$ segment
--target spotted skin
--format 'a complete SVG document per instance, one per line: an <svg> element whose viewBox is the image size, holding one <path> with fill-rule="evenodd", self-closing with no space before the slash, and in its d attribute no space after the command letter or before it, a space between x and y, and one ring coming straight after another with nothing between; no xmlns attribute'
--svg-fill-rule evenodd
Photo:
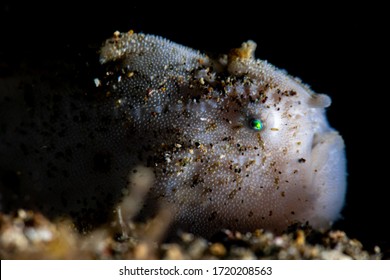
<svg viewBox="0 0 390 280"><path fill-rule="evenodd" d="M298 80L264 61L254 59L255 42L250 41L226 55L214 58L153 35L116 32L113 37L107 40L100 51L101 75L95 78L95 88L85 92L76 85L52 89L39 85L35 89L33 106L27 102L25 90L13 90L19 82L7 80L2 82L1 108L7 108L1 115L1 124L7 127L0 143L2 179L2 206L8 209L11 195L22 205L27 203L51 213L67 213L82 220L108 212L115 203L120 200L129 183L132 174L137 172L140 166L150 168L154 174L154 181L140 216L157 205L168 205L173 211L174 225L199 234L209 235L224 227L245 231L261 227L280 232L295 222L308 223L317 228L328 228L338 217L344 202L346 182L344 143L341 137L326 121L325 108L330 105L330 98L322 94L316 94ZM10 185L18 185L18 191L10 190ZM26 78L24 84L34 83Z"/></svg>

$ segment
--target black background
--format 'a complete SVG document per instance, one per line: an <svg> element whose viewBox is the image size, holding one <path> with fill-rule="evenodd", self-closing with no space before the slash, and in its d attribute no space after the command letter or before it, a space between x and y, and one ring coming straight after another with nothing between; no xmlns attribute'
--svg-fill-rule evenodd
<svg viewBox="0 0 390 280"><path fill-rule="evenodd" d="M386 97L389 93L384 52L386 35L382 7L356 5L345 7L320 4L313 6L286 6L280 3L272 7L258 3L256 7L243 0L230 5L224 4L211 8L207 2L184 2L177 4L156 5L148 2L127 1L125 5L115 1L84 5L53 1L49 4L0 4L0 64L32 57L44 59L65 59L70 55L77 55L79 50L89 50L94 54L104 40L112 35L115 30L141 32L155 34L202 51L217 53L223 53L249 39L258 43L256 57L264 59L298 77L311 86L314 91L329 94L334 102L327 112L330 122L345 138L348 162L348 190L346 206L343 212L344 219L338 222L334 227L346 230L349 236L359 238L369 250L378 244L385 250L389 250L390 232L388 228L390 209L387 191L390 186L388 177L388 142L386 138L388 114Z"/></svg>

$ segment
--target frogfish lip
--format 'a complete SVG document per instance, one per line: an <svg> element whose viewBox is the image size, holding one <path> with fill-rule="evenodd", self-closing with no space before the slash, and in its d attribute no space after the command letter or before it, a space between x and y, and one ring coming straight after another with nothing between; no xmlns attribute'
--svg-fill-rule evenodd
<svg viewBox="0 0 390 280"><path fill-rule="evenodd" d="M313 191L317 198L314 207L310 223L317 228L328 228L331 222L339 218L339 214L344 204L346 191L346 162L344 144L342 137L335 131L332 130L314 134L311 155L311 165L312 183Z"/></svg>

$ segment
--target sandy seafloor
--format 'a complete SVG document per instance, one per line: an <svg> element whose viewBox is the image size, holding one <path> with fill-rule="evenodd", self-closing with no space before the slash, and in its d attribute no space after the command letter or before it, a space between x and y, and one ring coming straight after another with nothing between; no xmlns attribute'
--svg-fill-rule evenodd
<svg viewBox="0 0 390 280"><path fill-rule="evenodd" d="M207 258L238 259L269 258L278 259L390 259L390 233L387 220L390 209L386 192L387 187L386 178L387 166L377 159L378 154L385 159L387 143L381 135L386 127L386 102L380 98L387 90L381 73L382 55L381 16L376 16L368 22L367 15L379 13L380 8L355 6L344 9L340 7L330 7L314 8L304 11L299 7L270 7L262 6L260 10L242 2L237 8L221 6L214 9L197 2L176 12L167 3L159 7L130 2L125 5L77 6L63 2L48 5L32 4L19 5L15 2L0 4L0 28L2 39L0 50L0 79L9 75L18 76L18 65L38 62L63 61L65 65L70 57L95 56L100 44L116 30L125 31L132 29L136 31L160 35L174 41L203 51L222 53L251 38L258 43L257 57L264 59L298 77L311 86L314 91L329 94L334 102L328 111L329 121L345 139L348 164L348 192L342 217L329 232L321 233L305 228L296 228L283 235L277 235L261 230L250 233L241 233L224 230L207 240L182 231L167 240L155 221L148 225L130 223L125 236L115 220L86 234L78 233L73 227L71 221L59 221L51 222L39 213L23 210L0 214L0 259L36 258L65 259L79 258L94 259L130 258L199 259Z"/></svg>
<svg viewBox="0 0 390 280"><path fill-rule="evenodd" d="M220 231L208 239L185 232L179 231L166 239L164 225L167 221L167 216L159 215L148 223L128 223L125 229L115 220L88 233L80 234L69 221L49 222L43 215L29 211L20 210L14 215L0 215L0 259L98 259L102 260L119 259L156 259L177 260L222 259L235 259L252 260L257 259L306 260L315 259L338 260L378 260L383 258L383 254L377 245L372 251L366 251L359 240L349 238L344 231L334 230L319 232L306 227L297 227L289 229L286 233L276 235L271 232L259 229L252 232L243 233L226 229Z"/></svg>

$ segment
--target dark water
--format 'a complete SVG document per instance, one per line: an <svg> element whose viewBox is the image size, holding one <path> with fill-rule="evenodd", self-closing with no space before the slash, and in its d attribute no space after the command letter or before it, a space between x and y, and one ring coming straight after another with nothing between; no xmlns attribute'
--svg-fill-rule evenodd
<svg viewBox="0 0 390 280"><path fill-rule="evenodd" d="M57 61L66 61L70 58L80 64L84 59L93 60L102 42L116 30L125 31L131 29L135 31L156 34L182 44L204 51L221 53L238 46L245 40L251 39L258 43L256 55L300 78L317 92L329 94L334 102L328 112L329 121L343 136L346 142L349 174L346 206L343 212L344 219L338 222L335 227L346 230L348 235L360 239L369 250L378 244L389 254L390 231L387 226L390 209L387 191L390 185L388 181L388 145L384 135L388 128L385 96L387 83L380 79L380 66L384 64L381 49L380 16L371 21L365 20L372 11L368 8L355 7L346 9L331 7L312 8L311 12L287 8L282 12L279 7L261 7L256 9L242 2L233 7L222 6L212 9L197 1L178 7L182 12L175 12L169 4L157 6L129 2L124 6L114 2L103 5L76 6L65 2L57 2L46 5L13 3L0 5L0 77L19 74L13 64Z"/></svg>

